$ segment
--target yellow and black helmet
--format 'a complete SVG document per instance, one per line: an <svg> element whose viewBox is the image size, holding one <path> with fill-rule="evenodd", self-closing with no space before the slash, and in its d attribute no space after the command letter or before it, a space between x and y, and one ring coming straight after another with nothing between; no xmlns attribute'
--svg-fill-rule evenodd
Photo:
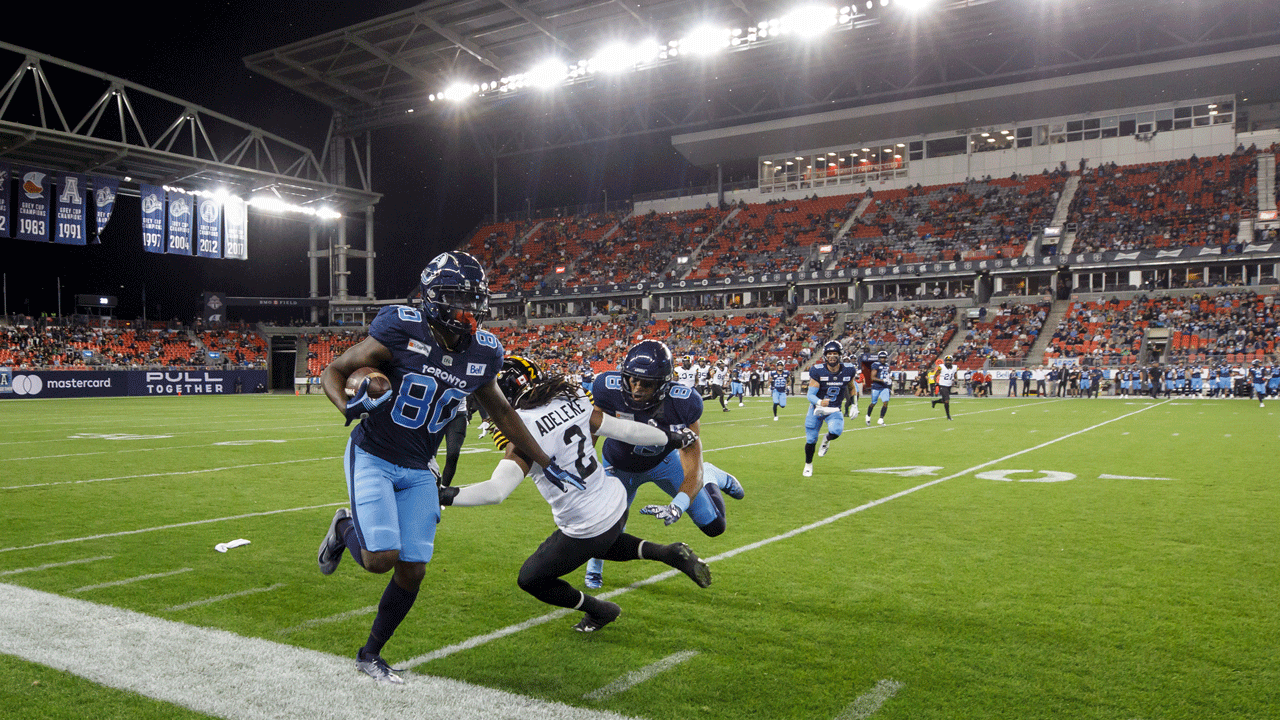
<svg viewBox="0 0 1280 720"><path fill-rule="evenodd" d="M497 379L498 386L510 404L515 405L517 398L530 386L543 378L543 370L538 364L531 360L521 356L512 355L505 358Z"/></svg>

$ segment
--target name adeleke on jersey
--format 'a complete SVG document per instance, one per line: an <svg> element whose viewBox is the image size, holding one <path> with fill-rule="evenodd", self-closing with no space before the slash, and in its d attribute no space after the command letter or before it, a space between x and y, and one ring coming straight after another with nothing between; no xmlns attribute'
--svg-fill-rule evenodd
<svg viewBox="0 0 1280 720"><path fill-rule="evenodd" d="M586 410L578 402L578 398L568 400L558 408L544 415L535 422L540 435L545 436L556 427L571 421Z"/></svg>

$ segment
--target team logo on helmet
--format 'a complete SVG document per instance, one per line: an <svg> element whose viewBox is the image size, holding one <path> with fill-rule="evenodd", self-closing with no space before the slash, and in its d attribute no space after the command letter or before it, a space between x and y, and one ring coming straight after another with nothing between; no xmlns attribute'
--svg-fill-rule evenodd
<svg viewBox="0 0 1280 720"><path fill-rule="evenodd" d="M485 271L479 262L470 254L459 251L449 251L436 256L421 273L421 300L423 313L432 321L454 332L471 336L478 330L480 317L488 312L489 290Z"/></svg>

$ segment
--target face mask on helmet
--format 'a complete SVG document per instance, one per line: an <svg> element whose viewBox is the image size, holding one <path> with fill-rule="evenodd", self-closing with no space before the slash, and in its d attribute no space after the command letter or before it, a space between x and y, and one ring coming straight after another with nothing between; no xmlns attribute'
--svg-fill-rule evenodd
<svg viewBox="0 0 1280 720"><path fill-rule="evenodd" d="M510 356L504 360L503 366L497 378L497 384L510 404L515 405L517 400L529 387L540 379L542 375L541 370L537 364L527 359L517 356Z"/></svg>
<svg viewBox="0 0 1280 720"><path fill-rule="evenodd" d="M470 254L455 251L440 254L424 269L421 279L422 307L424 314L432 321L456 333L471 336L478 330L480 321L488 311L489 292L485 272L478 262Z"/></svg>

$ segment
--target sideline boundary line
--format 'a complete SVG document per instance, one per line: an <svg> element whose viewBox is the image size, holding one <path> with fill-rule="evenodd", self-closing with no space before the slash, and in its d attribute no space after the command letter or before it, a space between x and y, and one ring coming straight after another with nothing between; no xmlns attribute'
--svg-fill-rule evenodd
<svg viewBox="0 0 1280 720"><path fill-rule="evenodd" d="M1163 402L1136 410L1019 451L976 465L954 474L933 480L858 506L781 534L739 547L703 560L708 563L729 559L743 553L814 530L852 515L930 487L977 471L990 466L1048 446L1160 406ZM575 611L560 609L538 617L459 642L398 664L402 667L411 668L429 661L440 659L464 650L472 649L489 642L568 615ZM656 582L682 574L679 570L672 569L606 593L596 596L602 599L608 599Z"/></svg>

